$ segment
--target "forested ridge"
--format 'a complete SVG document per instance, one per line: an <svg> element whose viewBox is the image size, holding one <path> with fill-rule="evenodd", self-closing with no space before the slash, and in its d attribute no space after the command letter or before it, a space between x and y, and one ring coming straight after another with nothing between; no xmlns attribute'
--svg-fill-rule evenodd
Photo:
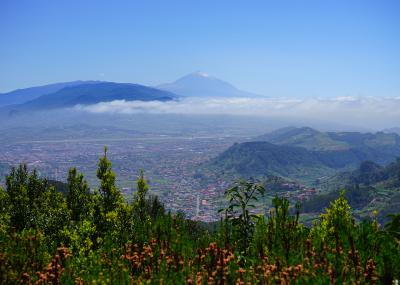
<svg viewBox="0 0 400 285"><path fill-rule="evenodd" d="M180 213L169 213L156 196L148 195L149 188L143 172L139 173L133 197L124 199L116 184L116 177L105 148L104 155L99 159L97 173L99 184L98 189L91 189L82 174L75 168L70 169L66 186L61 193L55 189L63 186L40 177L35 170L29 171L25 165L14 167L6 177L4 189L0 188L0 284L251 284L390 284L400 278L400 214L390 216L387 223L379 225L376 212L371 213L372 218L360 221L355 219L344 192L327 206L311 227L304 226L299 219L302 208L300 204L292 205L284 198L276 196L273 202L273 207L264 214L256 214L254 204L260 205L259 199L269 190L254 180L233 182L231 188L225 191L226 205L220 210L221 220L210 225L187 219ZM374 177L367 176L368 181L383 173L381 169L374 169Z"/></svg>
<svg viewBox="0 0 400 285"><path fill-rule="evenodd" d="M381 132L373 133L349 132L321 132L308 127L297 128L288 127L254 138L250 141L234 144L215 158L204 164L203 168L225 175L230 174L231 176L244 178L256 176L275 175L306 182L310 182L325 176L331 176L339 172L352 170L358 167L363 161L371 161L379 164L386 165L392 162L394 157L400 156L400 136L394 133L385 133Z"/></svg>

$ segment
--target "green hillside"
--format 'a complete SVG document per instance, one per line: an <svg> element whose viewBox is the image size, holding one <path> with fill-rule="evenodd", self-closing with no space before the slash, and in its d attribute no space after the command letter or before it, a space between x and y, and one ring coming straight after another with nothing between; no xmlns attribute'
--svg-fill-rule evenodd
<svg viewBox="0 0 400 285"><path fill-rule="evenodd" d="M296 128L290 127L277 130L267 134L258 137L253 140L258 141L266 141L275 144L281 145L303 147L309 150L318 151L340 151L344 153L353 152L359 152L366 159L373 160L382 163L389 163L395 157L400 155L400 136L395 133L386 133L382 132L372 133L348 132L321 132L308 127Z"/></svg>
<svg viewBox="0 0 400 285"><path fill-rule="evenodd" d="M220 173L221 175L246 178L251 177L262 177L270 175L274 175L297 179L316 179L322 176L334 173L334 169L324 162L328 158L323 158L320 154L303 148L297 147L275 145L267 142L244 142L246 143L235 144L214 159L203 166L205 168L211 169L215 172Z"/></svg>
<svg viewBox="0 0 400 285"><path fill-rule="evenodd" d="M378 211L378 216L381 221L386 221L388 214L396 213L400 211L400 158L384 167L369 161L363 162L358 169L354 171L341 173L321 181L320 188L326 191L316 195L309 200L303 203L303 210L310 213L312 212L317 213L324 209L326 206L340 195L340 189L345 189L345 196L348 200L350 205L354 210L355 214L360 218L364 218L371 215L374 210Z"/></svg>
<svg viewBox="0 0 400 285"><path fill-rule="evenodd" d="M400 155L395 148L384 149L384 147L374 148L367 146L361 146L357 148L353 148L333 150L312 150L297 146L282 144L273 144L268 142L258 141L253 142L236 143L214 159L204 164L201 169L211 170L223 176L240 178L257 177L262 177L270 175L275 175L293 179L298 179L304 182L313 182L327 176L330 176L341 171L356 169L362 162L367 160L382 164L388 163L393 160L396 156ZM375 140L371 140L366 141L370 144Z"/></svg>
<svg viewBox="0 0 400 285"><path fill-rule="evenodd" d="M348 143L341 141L332 139L328 133L324 133L308 127L297 128L293 127L288 127L286 128L279 129L267 134L258 137L253 140L258 141L265 141L276 144L303 147L310 150L342 150L349 149Z"/></svg>

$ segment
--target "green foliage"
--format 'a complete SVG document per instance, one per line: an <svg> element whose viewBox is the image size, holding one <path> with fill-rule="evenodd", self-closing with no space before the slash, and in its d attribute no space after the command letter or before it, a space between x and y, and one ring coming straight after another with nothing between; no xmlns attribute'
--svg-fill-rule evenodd
<svg viewBox="0 0 400 285"><path fill-rule="evenodd" d="M0 235L2 235L6 233L10 224L10 218L9 201L9 197L7 192L1 187L0 188Z"/></svg>
<svg viewBox="0 0 400 285"><path fill-rule="evenodd" d="M115 177L105 149L105 155L100 158L98 173L100 184L98 192L91 191L83 176L73 168L69 171L66 195L59 193L51 183L39 177L35 171L29 172L25 164L12 169L6 180L6 189L0 189L0 284L218 284L390 284L400 277L400 222L399 214L391 215L391 221L381 229L375 211L372 219L356 223L353 217L350 206L343 193L327 207L316 223L309 228L299 222L300 205L291 206L287 200L276 196L273 200L273 206L266 215L255 214L256 207L263 207L263 201L257 199L266 191L262 186L252 181L241 181L226 191L227 207L221 211L224 215L219 226L215 223L206 225L202 223L186 219L183 214L166 212L161 202L154 196L148 195L149 187L141 170L137 182L137 189L132 202L125 202L115 183Z"/></svg>
<svg viewBox="0 0 400 285"><path fill-rule="evenodd" d="M144 172L145 171L141 170L137 181L137 190L134 196L134 208L135 212L138 216L139 220L144 221L149 219L149 216L146 207L146 198L149 187L144 177Z"/></svg>
<svg viewBox="0 0 400 285"><path fill-rule="evenodd" d="M132 234L132 225L135 223L132 219L132 206L128 204L123 202L119 202L114 210L107 212L104 218L106 225L106 241L121 245L128 241Z"/></svg>
<svg viewBox="0 0 400 285"><path fill-rule="evenodd" d="M221 212L225 212L225 217L232 223L235 237L237 238L238 247L241 252L246 253L250 244L254 230L254 220L258 218L258 216L250 213L250 210L255 208L254 202L258 202L258 195L264 195L265 189L259 184L248 181L240 181L231 188L225 191L225 196L228 202L227 208L219 211Z"/></svg>
<svg viewBox="0 0 400 285"><path fill-rule="evenodd" d="M386 231L400 242L400 213L396 214L392 214L388 216L392 219L386 224L385 225L385 229Z"/></svg>
<svg viewBox="0 0 400 285"><path fill-rule="evenodd" d="M45 242L46 238L42 232L34 229L25 229L20 232L10 232L5 239L2 239L0 245L0 284L18 284L21 279L23 272L33 276L37 271L41 271L51 259Z"/></svg>
<svg viewBox="0 0 400 285"><path fill-rule="evenodd" d="M93 240L96 230L95 225L91 221L87 220L83 220L76 223L74 223L68 226L65 226L61 234L63 238L63 243L68 244L73 253L79 256L83 257L87 255L92 252L93 244L94 246Z"/></svg>
<svg viewBox="0 0 400 285"><path fill-rule="evenodd" d="M67 186L68 190L67 196L66 198L68 207L71 211L71 219L74 221L80 221L86 218L90 218L92 205L91 196L89 186L84 179L83 174L77 172L77 168L70 168L68 176L68 182Z"/></svg>
<svg viewBox="0 0 400 285"><path fill-rule="evenodd" d="M97 176L100 181L99 194L100 192L100 201L102 209L105 213L116 209L118 202L121 202L122 197L115 184L116 177L114 172L112 170L112 163L108 160L107 155L107 146L104 149L104 156L100 158L97 171Z"/></svg>
<svg viewBox="0 0 400 285"><path fill-rule="evenodd" d="M31 223L30 218L34 209L33 208L33 201L29 201L28 191L28 184L29 176L28 171L26 165L21 165L17 168L12 168L10 174L6 178L6 188L9 198L9 202L11 218L11 223L17 230L21 230L28 226ZM29 191L31 193L33 191Z"/></svg>
<svg viewBox="0 0 400 285"><path fill-rule="evenodd" d="M305 229L299 222L300 204L295 204L295 215L291 215L289 207L290 206L288 200L284 198L280 198L276 196L273 200L274 208L270 211L266 225L267 229L267 238L266 244L269 252L273 252L276 256L283 256L288 265L292 256L298 258L297 254L302 247Z"/></svg>
<svg viewBox="0 0 400 285"><path fill-rule="evenodd" d="M380 223L385 223L389 221L388 214L397 214L400 210L400 196L399 192L400 186L400 159L397 159L384 167L370 161L363 162L357 170L339 174L322 181L319 187L327 191L321 191L303 203L303 211L309 213L319 213L325 208L329 206L329 204L340 196L340 189L345 189L344 195L353 211L353 213L357 219L367 218L374 209L378 211L378 219Z"/></svg>
<svg viewBox="0 0 400 285"><path fill-rule="evenodd" d="M133 213L135 222L133 226L134 226L134 234L135 232L134 240L140 244L144 241L148 239L150 235L149 235L151 227L151 212L149 208L150 204L147 198L147 194L149 187L144 177L144 172L142 169L139 174L138 178L136 182L136 192L134 193L133 208ZM157 215L155 212L153 215ZM150 206L155 206L154 204ZM155 201L152 202L155 203Z"/></svg>
<svg viewBox="0 0 400 285"><path fill-rule="evenodd" d="M50 187L47 191L44 192L38 200L36 209L40 209L35 214L36 217L33 218L37 220L35 227L43 231L50 244L54 246L60 243L60 232L69 222L69 213L66 202L62 195L56 191L54 187Z"/></svg>
<svg viewBox="0 0 400 285"><path fill-rule="evenodd" d="M344 197L344 191L342 191L340 197L331 203L329 207L327 208L325 213L320 216L320 225L317 227L315 227L315 231L318 231L319 237L323 240L330 240L334 239L337 244L340 240L339 234L343 233L344 234L348 234L354 226L354 222L351 215L350 208L347 201Z"/></svg>
<svg viewBox="0 0 400 285"><path fill-rule="evenodd" d="M11 226L18 231L30 228L36 228L41 229L49 240L56 243L58 242L58 233L68 221L69 217L66 204L62 194L56 192L55 188L48 183L46 179L39 178L36 171L28 172L26 165L21 165L17 168L12 168L11 172L6 178L6 188L8 195L8 203Z"/></svg>

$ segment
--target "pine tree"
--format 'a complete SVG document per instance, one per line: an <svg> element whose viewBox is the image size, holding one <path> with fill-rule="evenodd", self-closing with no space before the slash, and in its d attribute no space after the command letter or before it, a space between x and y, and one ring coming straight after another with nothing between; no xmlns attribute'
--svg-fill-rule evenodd
<svg viewBox="0 0 400 285"><path fill-rule="evenodd" d="M100 195L100 200L102 208L105 213L115 210L119 201L121 201L122 197L121 193L120 193L115 184L116 177L114 172L112 170L112 163L108 160L107 155L107 146L104 149L104 156L100 158L97 171L97 176L100 181L100 185L99 189Z"/></svg>
<svg viewBox="0 0 400 285"><path fill-rule="evenodd" d="M91 195L89 187L82 173L78 173L76 168L70 168L68 176L68 193L66 198L68 207L71 212L71 219L74 221L78 221L82 220L86 218L90 215L91 201Z"/></svg>
<svg viewBox="0 0 400 285"><path fill-rule="evenodd" d="M27 166L22 164L17 168L13 167L9 175L6 176L6 189L9 197L10 209L11 217L10 217L12 226L17 230L21 230L28 226L31 209L29 205L28 188L28 173Z"/></svg>
<svg viewBox="0 0 400 285"><path fill-rule="evenodd" d="M140 219L145 219L147 215L146 202L146 197L149 187L144 177L144 172L145 171L141 170L137 181L137 191L135 195L135 209L138 213Z"/></svg>
<svg viewBox="0 0 400 285"><path fill-rule="evenodd" d="M137 190L134 196L133 208L134 226L134 239L140 243L145 240L149 237L149 231L151 226L150 211L150 206L146 196L148 191L149 187L145 179L143 170L141 170L139 174L137 182L136 181L137 186Z"/></svg>

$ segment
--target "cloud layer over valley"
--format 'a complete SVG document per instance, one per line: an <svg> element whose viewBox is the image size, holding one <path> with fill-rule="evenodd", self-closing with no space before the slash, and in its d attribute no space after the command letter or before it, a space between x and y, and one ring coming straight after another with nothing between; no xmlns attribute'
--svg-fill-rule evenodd
<svg viewBox="0 0 400 285"><path fill-rule="evenodd" d="M139 113L168 114L207 114L214 115L218 114L229 115L254 116L280 118L299 118L321 120L356 126L365 126L377 128L392 126L396 126L400 124L400 97L338 97L334 98L309 98L305 99L293 98L186 98L178 100L166 102L153 101L147 102L118 100L110 102L103 102L92 105L77 105L73 109L77 111L81 111L99 114L103 113L114 114L135 114Z"/></svg>

